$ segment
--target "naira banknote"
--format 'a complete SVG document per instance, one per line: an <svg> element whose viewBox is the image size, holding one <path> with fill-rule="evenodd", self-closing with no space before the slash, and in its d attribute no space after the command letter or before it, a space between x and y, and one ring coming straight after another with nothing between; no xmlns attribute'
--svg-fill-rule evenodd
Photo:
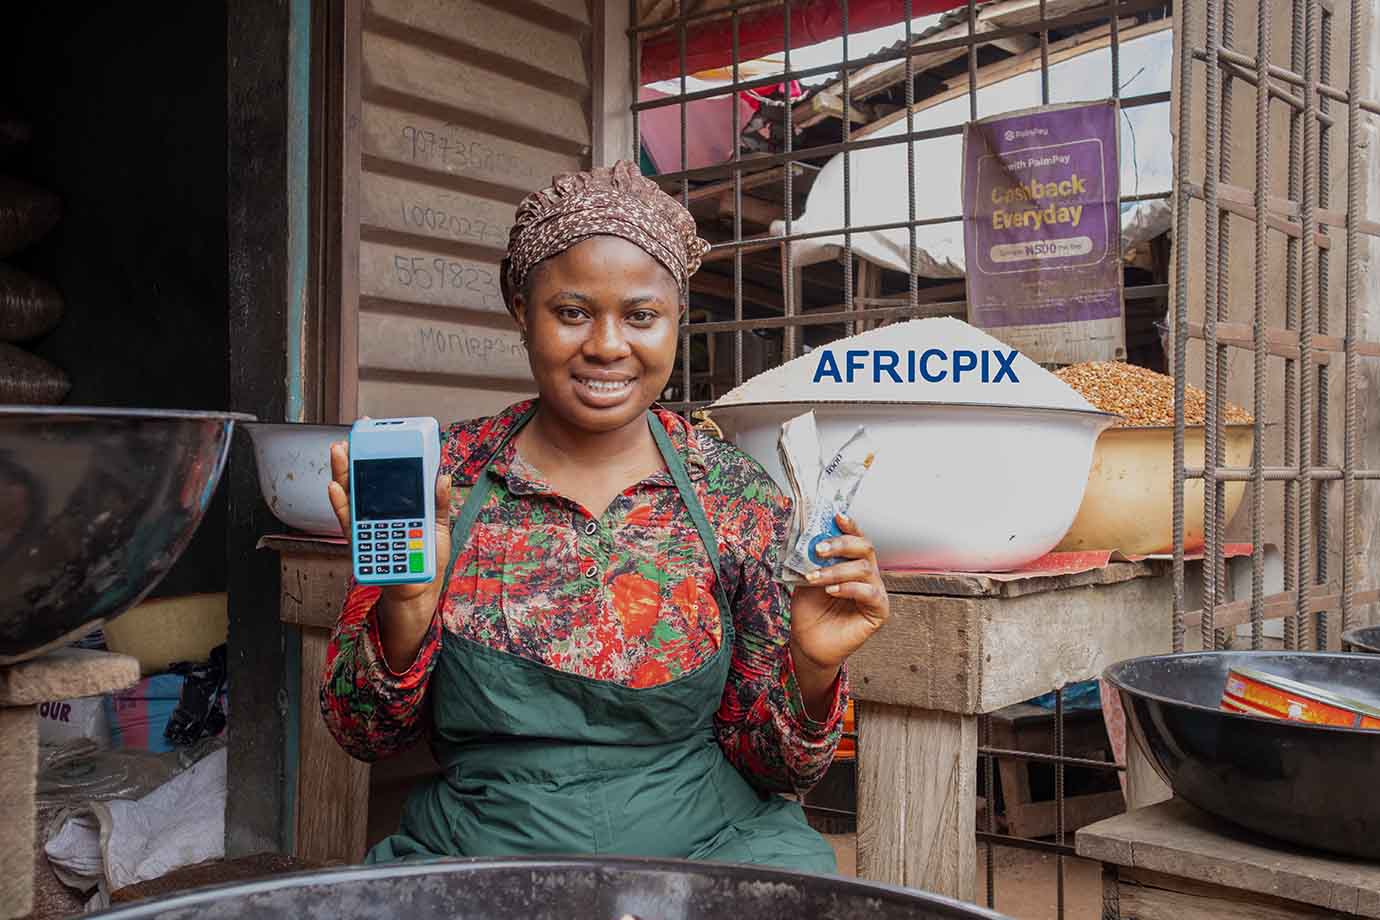
<svg viewBox="0 0 1380 920"><path fill-rule="evenodd" d="M786 584L804 583L809 572L834 564L838 560L818 557L814 548L821 541L840 534L836 521L837 514L847 514L862 479L875 460L876 449L865 428L860 426L837 450L825 457L813 411L785 422L778 444L778 453L792 491L793 511L785 546L777 565L776 580Z"/></svg>

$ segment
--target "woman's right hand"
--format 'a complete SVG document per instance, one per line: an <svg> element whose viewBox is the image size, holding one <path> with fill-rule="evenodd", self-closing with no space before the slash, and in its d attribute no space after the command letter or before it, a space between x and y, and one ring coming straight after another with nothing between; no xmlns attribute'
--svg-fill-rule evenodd
<svg viewBox="0 0 1380 920"><path fill-rule="evenodd" d="M450 516L452 485L451 476L443 475L437 477L435 489L435 524L436 576L430 583L383 585L378 606L380 634L389 666L400 672L415 658L439 604L451 547ZM329 498L343 532L352 543L353 537L350 502L350 469L348 440L331 444L330 452L332 480L328 485Z"/></svg>

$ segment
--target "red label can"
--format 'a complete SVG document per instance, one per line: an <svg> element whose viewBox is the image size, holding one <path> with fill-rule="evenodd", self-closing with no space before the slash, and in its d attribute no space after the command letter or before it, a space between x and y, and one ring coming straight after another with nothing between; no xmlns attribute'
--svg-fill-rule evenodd
<svg viewBox="0 0 1380 920"><path fill-rule="evenodd" d="M1220 707L1226 711L1329 726L1380 730L1380 711L1361 703L1345 698L1326 690L1281 677L1238 667L1229 671Z"/></svg>

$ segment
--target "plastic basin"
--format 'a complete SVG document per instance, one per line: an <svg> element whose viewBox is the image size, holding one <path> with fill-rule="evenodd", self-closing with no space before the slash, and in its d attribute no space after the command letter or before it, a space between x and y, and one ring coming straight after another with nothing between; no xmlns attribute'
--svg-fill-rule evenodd
<svg viewBox="0 0 1380 920"><path fill-rule="evenodd" d="M327 488L331 477L329 452L331 443L347 439L351 426L289 423L253 423L245 426L253 442L259 482L264 499L273 515L289 528L311 534L329 536L343 536L328 497Z"/></svg>
<svg viewBox="0 0 1380 920"><path fill-rule="evenodd" d="M1049 552L1066 533L1082 501L1098 434L1115 421L1115 415L1082 410L931 403L774 403L718 406L708 412L725 436L759 462L789 496L789 486L776 452L782 423L813 408L826 450L837 446L860 425L865 425L877 446L877 458L855 497L852 514L877 547L879 563L883 568L960 571L1002 571L1015 569Z"/></svg>
<svg viewBox="0 0 1380 920"><path fill-rule="evenodd" d="M1059 551L1118 550L1128 554L1156 554L1173 552L1173 427L1111 428L1103 432L1096 443L1087 489L1071 528L1055 548ZM1202 479L1186 480L1184 490L1184 549L1191 553L1204 545L1204 492ZM1253 453L1253 426L1235 425L1225 428L1226 466L1250 466ZM1185 466L1202 467L1205 454L1204 427L1185 428ZM1243 499L1246 482L1225 483L1226 521L1232 520Z"/></svg>

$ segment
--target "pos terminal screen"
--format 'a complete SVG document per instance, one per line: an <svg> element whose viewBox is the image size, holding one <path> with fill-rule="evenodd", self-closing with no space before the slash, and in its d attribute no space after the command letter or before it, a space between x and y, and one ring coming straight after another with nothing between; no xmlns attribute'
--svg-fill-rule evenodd
<svg viewBox="0 0 1380 920"><path fill-rule="evenodd" d="M409 458L354 460L353 468L356 519L385 519L410 518L421 519L424 515L423 459L419 457Z"/></svg>

